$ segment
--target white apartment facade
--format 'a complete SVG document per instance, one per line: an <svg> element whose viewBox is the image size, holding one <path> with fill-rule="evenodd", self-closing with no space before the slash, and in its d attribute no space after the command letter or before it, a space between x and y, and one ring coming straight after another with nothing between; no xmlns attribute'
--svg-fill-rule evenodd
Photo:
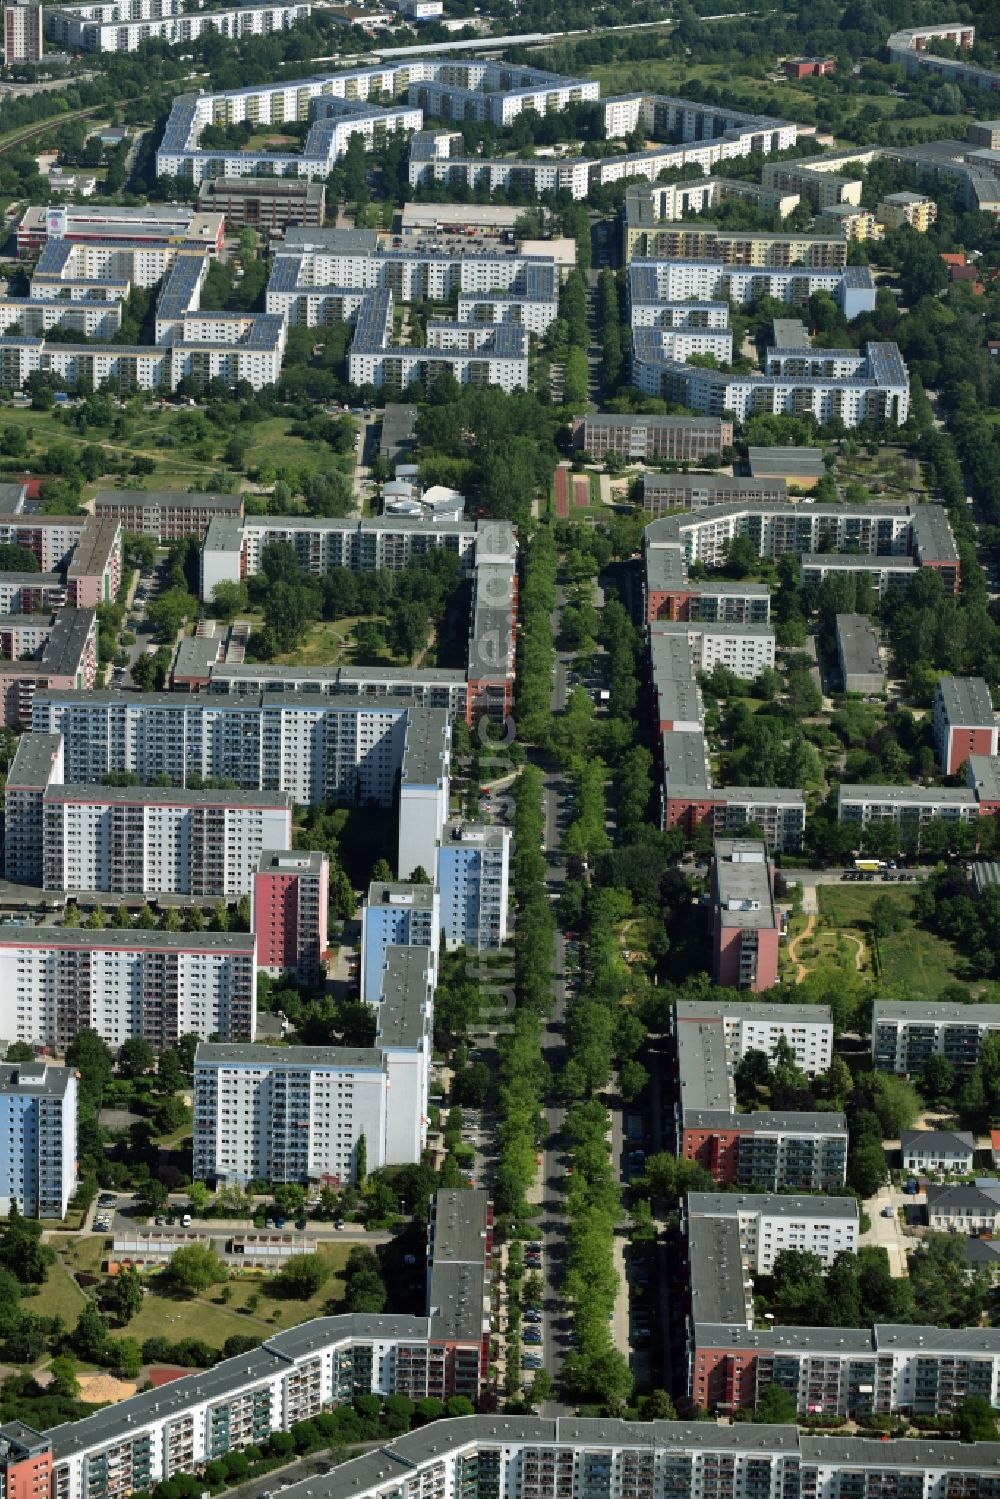
<svg viewBox="0 0 1000 1499"><path fill-rule="evenodd" d="M287 849L291 847L292 799L286 792L180 791L156 787L114 787L51 784L43 795L43 883L47 890L188 895L232 901L250 893L254 871L263 849Z"/></svg>
<svg viewBox="0 0 1000 1499"><path fill-rule="evenodd" d="M449 947L467 946L476 950L497 949L509 935L509 865L512 836L510 828L494 825L450 822L443 827L437 855L437 881L440 892L440 916L442 929Z"/></svg>
<svg viewBox="0 0 1000 1499"><path fill-rule="evenodd" d="M687 1195L685 1216L688 1223L695 1219L737 1220L742 1256L756 1274L771 1274L776 1256L785 1249L817 1254L828 1268L839 1252L857 1252L859 1231L858 1205L854 1198L812 1195L752 1194L693 1192Z"/></svg>
<svg viewBox="0 0 1000 1499"><path fill-rule="evenodd" d="M119 53L135 51L148 40L159 40L168 45L188 44L211 30L233 40L287 31L297 22L308 19L312 6L304 0L281 3L250 4L236 9L216 11L189 11L171 6L155 8L167 11L155 17L147 13L154 7L132 0L124 5L71 5L45 8L45 34L64 50Z"/></svg>
<svg viewBox="0 0 1000 1499"><path fill-rule="evenodd" d="M755 680L764 669L775 667L775 632L772 626L764 624L730 624L696 621L675 623L659 622L651 627L651 635L686 639L695 671L709 673L719 664L744 680Z"/></svg>
<svg viewBox="0 0 1000 1499"><path fill-rule="evenodd" d="M433 883L417 884L407 881L376 881L370 885L362 916L360 979L360 999L374 1005L382 999L381 983L386 947L416 945L429 949L436 959L439 947L441 930L440 895Z"/></svg>
<svg viewBox="0 0 1000 1499"><path fill-rule="evenodd" d="M195 1058L194 1173L196 1177L239 1186L257 1180L339 1186L357 1179L360 1152L369 1171L389 1165L418 1163L426 1141L434 974L428 949L394 948L387 951L386 995L379 1009L375 1046L368 1048L283 1047L201 1044Z"/></svg>
<svg viewBox="0 0 1000 1499"><path fill-rule="evenodd" d="M219 1035L232 1041L252 1040L256 1024L255 940L251 934L176 933L130 929L84 929L33 927L0 930L0 1030L8 1038L63 1051L82 1028L94 1029L112 1050L134 1037L144 1037L156 1051L175 1044L184 1034Z"/></svg>

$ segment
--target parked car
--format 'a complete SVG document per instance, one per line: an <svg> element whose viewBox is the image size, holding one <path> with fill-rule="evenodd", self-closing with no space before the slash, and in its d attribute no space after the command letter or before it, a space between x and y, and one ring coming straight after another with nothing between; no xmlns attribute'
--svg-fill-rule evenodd
<svg viewBox="0 0 1000 1499"><path fill-rule="evenodd" d="M522 1341L528 1345L539 1345L543 1342L542 1330L535 1328L527 1328L522 1335Z"/></svg>
<svg viewBox="0 0 1000 1499"><path fill-rule="evenodd" d="M542 1320L542 1312L536 1308L526 1308L523 1313L523 1320L528 1323L540 1323Z"/></svg>

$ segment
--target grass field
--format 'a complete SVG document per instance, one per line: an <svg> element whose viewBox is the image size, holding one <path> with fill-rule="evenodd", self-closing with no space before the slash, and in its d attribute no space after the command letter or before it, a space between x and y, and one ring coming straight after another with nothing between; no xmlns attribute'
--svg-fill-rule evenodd
<svg viewBox="0 0 1000 1499"><path fill-rule="evenodd" d="M724 89L732 86L731 71L726 67L708 63L693 63L679 57L588 66L588 75L600 78L604 95L639 91L677 93L680 85L689 81L717 85ZM740 92L757 96L786 118L809 118L817 100L817 92L785 79L778 80L741 73L738 82ZM929 114L907 119L886 119L881 128L882 137L891 141L900 130L916 130L931 136L964 139L971 116L964 115L944 116ZM851 97L849 102L853 115L870 108L882 116L892 116L899 101L892 96L861 91ZM845 131L843 138L848 141L852 138Z"/></svg>
<svg viewBox="0 0 1000 1499"><path fill-rule="evenodd" d="M967 984L974 998L986 1002L997 1002L1000 998L1000 984L993 981L970 982L963 976L961 960L951 943L915 925L911 919L912 892L895 889L874 882L870 884L818 887L820 912L839 930L849 934L852 928L870 942L870 911L873 900L880 896L889 899L906 917L906 925L902 930L881 939L878 944L882 980L906 997L921 1001L935 999L947 984L957 982Z"/></svg>
<svg viewBox="0 0 1000 1499"><path fill-rule="evenodd" d="M331 1275L315 1296L301 1302L282 1299L269 1292L270 1277L250 1273L194 1297L176 1297L157 1290L157 1274L145 1276L146 1294L140 1311L121 1332L140 1340L159 1335L173 1341L194 1337L220 1348L227 1338L237 1333L263 1335L277 1327L290 1327L321 1314L326 1303L343 1295L343 1272L350 1249L349 1244L323 1244L318 1251L331 1266ZM62 1249L59 1265L53 1268L43 1294L45 1315L60 1314L73 1323L84 1303L84 1297L71 1276L73 1269L99 1274L108 1257L109 1240L93 1237L69 1241ZM255 1312L245 1311L248 1300L255 1295L260 1299ZM229 1293L228 1303L221 1299L225 1288Z"/></svg>
<svg viewBox="0 0 1000 1499"><path fill-rule="evenodd" d="M184 412L180 410L148 408L129 422L127 436L112 440L105 429L90 429L83 435L67 425L53 412L38 412L21 406L0 410L0 426L18 426L26 428L32 445L28 458L11 463L11 468L32 468L31 453L42 451L53 443L66 443L78 448L96 444L116 462L141 456L156 463L156 472L141 479L119 481L141 487L163 487L169 481L182 488L208 481L221 470L228 470L222 454L230 434L209 430L211 437L195 451L178 443L176 447L158 445L158 439L169 438ZM246 466L250 471L267 462L276 473L326 472L344 464L326 443L292 436L288 419L277 417L265 419L249 428ZM351 472L352 462L348 459L346 472Z"/></svg>

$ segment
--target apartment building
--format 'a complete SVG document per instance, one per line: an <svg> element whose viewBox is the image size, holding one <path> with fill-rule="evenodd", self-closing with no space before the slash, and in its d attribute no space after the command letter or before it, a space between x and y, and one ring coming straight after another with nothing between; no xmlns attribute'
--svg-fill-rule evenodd
<svg viewBox="0 0 1000 1499"><path fill-rule="evenodd" d="M872 1028L872 1057L875 1068L902 1076L920 1077L932 1056L944 1057L960 1072L966 1072L977 1062L983 1041L989 1035L1000 1033L1000 1005L988 1004L952 1005L933 1002L876 1000L873 1007Z"/></svg>
<svg viewBox="0 0 1000 1499"><path fill-rule="evenodd" d="M75 1070L43 1062L0 1063L0 1210L6 1217L15 1209L27 1217L63 1219L78 1184L77 1154L78 1079Z"/></svg>
<svg viewBox="0 0 1000 1499"><path fill-rule="evenodd" d="M782 923L774 905L773 878L765 842L749 839L720 839L715 842L712 870L711 912L713 981L721 986L758 992L769 989L777 982L778 954Z"/></svg>
<svg viewBox="0 0 1000 1499"><path fill-rule="evenodd" d="M740 1014L725 1015L714 1001L676 1003L672 1017L676 1062L675 1128L678 1154L702 1164L717 1182L754 1190L830 1191L845 1183L847 1131L842 1113L776 1112L738 1114L732 1068L750 1049L772 1054L781 1035L785 1037L802 1069L812 1073L828 1068L832 1046L832 1018L825 1007L766 1005L739 1006Z"/></svg>
<svg viewBox="0 0 1000 1499"><path fill-rule="evenodd" d="M230 1041L252 1040L256 1022L255 940L251 934L177 933L131 929L79 929L41 926L0 929L0 1029L10 1039L51 1047L61 1054L82 1028L94 1029L113 1050L132 1037L144 1037L156 1051L175 1044L184 1034L219 1035Z"/></svg>
<svg viewBox="0 0 1000 1499"><path fill-rule="evenodd" d="M718 259L687 259L671 256L655 236L648 238L642 255L630 261L628 279L629 303L633 324L657 325L669 307L686 302L713 305L720 302L744 305L765 297L803 307L815 292L824 291L831 295L849 321L863 312L874 310L875 284L870 268L840 264L826 267L817 265L757 266L727 264Z"/></svg>
<svg viewBox="0 0 1000 1499"><path fill-rule="evenodd" d="M871 785L842 783L838 790L838 820L856 826L860 835L872 825L893 824L898 829L902 840L916 850L919 846L921 832L932 821L975 823L982 813L978 795L974 789L950 787L899 785Z"/></svg>
<svg viewBox="0 0 1000 1499"><path fill-rule="evenodd" d="M849 429L868 422L878 426L904 425L909 413L909 383L905 364L896 344L872 341L860 352L852 350L767 351L763 373L736 374L682 364L665 351L658 354L644 343L634 372L637 385L647 393L682 403L703 415L731 412L741 422L754 414L799 414L811 412L819 423L840 419Z"/></svg>
<svg viewBox="0 0 1000 1499"><path fill-rule="evenodd" d="M658 621L650 626L651 647L656 640L686 641L694 671L709 673L719 664L743 680L755 680L764 669L775 667L775 637L773 625L761 623L730 624L696 620L680 623Z"/></svg>
<svg viewBox="0 0 1000 1499"><path fill-rule="evenodd" d="M15 572L0 572L0 614L52 614L66 603L66 586L61 575L55 572L42 574L38 572L23 573Z"/></svg>
<svg viewBox="0 0 1000 1499"><path fill-rule="evenodd" d="M834 623L839 666L844 692L876 697L884 692L885 674L880 654L877 634L868 616L856 614L838 614Z"/></svg>
<svg viewBox="0 0 1000 1499"><path fill-rule="evenodd" d="M221 214L204 214L185 202L124 207L88 204L72 204L28 207L22 217L17 230L18 257L52 246L51 255L41 254L35 270L36 277L45 265L65 268L70 261L79 275L98 278L102 271L121 271L127 259L129 279L150 287L160 280L178 254L189 252L221 254L225 224Z"/></svg>
<svg viewBox="0 0 1000 1499"><path fill-rule="evenodd" d="M95 685L98 666L96 610L92 608L73 608L66 605L51 618L18 617L7 621L7 649L28 651L25 659L5 659L0 662L0 722L7 726L23 725L31 722L35 692L50 690L87 691Z"/></svg>
<svg viewBox="0 0 1000 1499"><path fill-rule="evenodd" d="M328 945L329 857L320 851L291 850L290 837L283 843L265 842L258 855L251 885L252 901L251 929L257 938L257 965L274 976L290 973L301 982L313 984L319 980Z"/></svg>
<svg viewBox="0 0 1000 1499"><path fill-rule="evenodd" d="M825 169L823 163L806 158L798 161L766 162L762 168L762 181L765 186L776 191L797 193L818 214L837 204L861 205L862 185L860 179L845 177Z"/></svg>
<svg viewBox="0 0 1000 1499"><path fill-rule="evenodd" d="M900 192L886 195L877 206L877 218L879 223L889 229L898 229L908 225L920 233L926 232L937 221L937 203L925 194L910 192Z"/></svg>
<svg viewBox="0 0 1000 1499"><path fill-rule="evenodd" d="M177 894L233 902L251 893L262 850L290 849L293 805L288 793L187 790L149 786L112 787L99 785L61 784L50 781L42 796L42 867L44 888L55 891L158 895Z"/></svg>
<svg viewBox="0 0 1000 1499"><path fill-rule="evenodd" d="M691 1192L687 1194L684 1214L684 1229L691 1244L691 1232L697 1222L734 1221L738 1226L741 1258L755 1274L771 1275L777 1255L786 1250L817 1254L827 1268L840 1252L856 1252L859 1238L859 1214L857 1201L854 1197L790 1196L774 1194ZM689 1252L689 1265L698 1261L698 1255Z"/></svg>
<svg viewBox="0 0 1000 1499"><path fill-rule="evenodd" d="M94 502L94 516L117 522L124 531L154 536L161 543L168 543L192 535L204 538L212 521L221 516L242 521L244 514L243 496L238 494L190 493L175 491L151 490L98 490Z"/></svg>
<svg viewBox="0 0 1000 1499"><path fill-rule="evenodd" d="M441 927L449 947L465 946L478 951L498 949L510 934L508 906L511 829L493 824L479 824L450 821L443 826L437 853L436 866Z"/></svg>
<svg viewBox="0 0 1000 1499"><path fill-rule="evenodd" d="M937 684L933 708L933 732L939 762L946 774L954 775L971 756L996 756L998 751L998 728L989 689L982 678L943 677Z"/></svg>
<svg viewBox="0 0 1000 1499"><path fill-rule="evenodd" d="M63 779L63 743L61 735L26 732L20 736L15 754L8 771L4 807L4 878L15 884L41 886L43 881L43 796L50 782L61 783Z"/></svg>
<svg viewBox="0 0 1000 1499"><path fill-rule="evenodd" d="M43 8L41 4L13 3L4 6L4 63L8 66L19 64L35 64L41 62L44 46Z"/></svg>
<svg viewBox="0 0 1000 1499"><path fill-rule="evenodd" d="M195 1060L194 1167L197 1177L228 1184L265 1180L272 1183L297 1181L338 1186L357 1179L358 1151L363 1150L367 1170L419 1161L426 1140L434 979L424 949L392 948L387 950L385 992L378 1014L375 1044L368 1048L199 1044Z"/></svg>
<svg viewBox="0 0 1000 1499"><path fill-rule="evenodd" d="M440 941L441 923L440 894L432 883L374 881L370 886L362 913L360 980L360 999L373 1005L381 1002L385 952L389 946L413 946L429 949L436 961Z"/></svg>
<svg viewBox="0 0 1000 1499"><path fill-rule="evenodd" d="M122 526L114 519L103 520L89 515L85 522L78 542L66 568L66 602L74 608L96 608L99 604L113 602L117 599L122 577Z"/></svg>
<svg viewBox="0 0 1000 1499"><path fill-rule="evenodd" d="M147 13L152 9L144 0L130 0L124 4L92 4L49 6L45 8L45 34L64 51L119 53L136 51L148 40L158 40L171 47L187 44L212 31L232 40L287 31L311 15L311 5L302 0L292 0L288 3L254 3L227 10L186 10L167 3L156 7L162 13L156 16Z"/></svg>
<svg viewBox="0 0 1000 1499"><path fill-rule="evenodd" d="M261 693L244 699L211 694L138 693L107 690L98 692L40 692L33 702L33 727L40 732L63 734L66 778L77 783L98 783L117 770L135 775L146 785L163 776L183 787L191 776L230 779L247 792L268 789L289 793L297 804L332 802L391 806L399 784L400 867L407 874L418 865L432 869L439 832L446 819L450 778L450 722L446 713L387 700L368 703L353 698Z"/></svg>
<svg viewBox="0 0 1000 1499"><path fill-rule="evenodd" d="M488 1377L493 1277L494 1210L486 1191L479 1189L439 1189L431 1200L431 1213L428 1225L428 1309L437 1322L440 1334L450 1333L451 1366L448 1383L459 1393L474 1399Z"/></svg>

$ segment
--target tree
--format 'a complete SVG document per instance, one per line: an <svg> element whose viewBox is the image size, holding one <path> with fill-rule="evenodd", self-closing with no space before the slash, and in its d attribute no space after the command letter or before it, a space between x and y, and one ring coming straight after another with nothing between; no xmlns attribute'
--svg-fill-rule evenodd
<svg viewBox="0 0 1000 1499"><path fill-rule="evenodd" d="M225 1282L228 1278L228 1270L220 1262L211 1248L200 1245L190 1245L175 1251L170 1261L161 1273L168 1284L182 1293L191 1294L208 1289L211 1285Z"/></svg>
<svg viewBox="0 0 1000 1499"><path fill-rule="evenodd" d="M365 1133L361 1133L358 1138L355 1151L355 1180L360 1187L364 1184L367 1174L367 1141Z"/></svg>
<svg viewBox="0 0 1000 1499"><path fill-rule="evenodd" d="M882 939L903 930L907 923L907 917L897 901L886 895L879 894L873 901L870 910L870 920L872 931L877 938Z"/></svg>
<svg viewBox="0 0 1000 1499"><path fill-rule="evenodd" d="M143 1362L141 1348L137 1340L133 1338L122 1338L111 1341L108 1351L111 1365L124 1379L134 1379L139 1375Z"/></svg>
<svg viewBox="0 0 1000 1499"><path fill-rule="evenodd" d="M986 1397L981 1395L970 1395L956 1405L952 1413L952 1421L963 1443L980 1442L994 1442L997 1438L997 1413L992 1407Z"/></svg>
<svg viewBox="0 0 1000 1499"><path fill-rule="evenodd" d="M932 1055L926 1062L919 1084L920 1090L929 1102L939 1102L949 1099L954 1091L956 1080L956 1070L954 1065L947 1057L940 1055Z"/></svg>
<svg viewBox="0 0 1000 1499"><path fill-rule="evenodd" d="M781 1386L771 1383L765 1389L756 1406L755 1415L757 1421L768 1424L795 1424L797 1417L797 1408L794 1396Z"/></svg>
<svg viewBox="0 0 1000 1499"><path fill-rule="evenodd" d="M121 1269L116 1277L111 1282L104 1302L114 1315L121 1326L125 1326L138 1312L143 1303L143 1287L140 1277L134 1269L126 1267Z"/></svg>
<svg viewBox="0 0 1000 1499"><path fill-rule="evenodd" d="M884 1150L879 1140L868 1140L857 1145L849 1152L847 1164L847 1184L864 1199L874 1196L887 1179L888 1171Z"/></svg>
<svg viewBox="0 0 1000 1499"><path fill-rule="evenodd" d="M79 1396L79 1385L76 1372L77 1368L76 1360L70 1355L59 1355L50 1361L48 1371L52 1379L49 1389L50 1393L65 1399L76 1400Z"/></svg>
<svg viewBox="0 0 1000 1499"><path fill-rule="evenodd" d="M55 1260L55 1250L41 1241L42 1226L39 1222L23 1218L13 1206L8 1221L3 1227L0 1239L0 1267L8 1271L23 1285L39 1285L45 1282L49 1265Z"/></svg>
<svg viewBox="0 0 1000 1499"><path fill-rule="evenodd" d="M108 1324L93 1305L87 1305L80 1314L71 1338L73 1348L79 1357L87 1362L100 1364L104 1363L108 1344Z"/></svg>
<svg viewBox="0 0 1000 1499"><path fill-rule="evenodd" d="M138 1195L138 1204L143 1212L152 1216L161 1212L167 1203L169 1193L165 1184L156 1178L150 1177L140 1185Z"/></svg>
<svg viewBox="0 0 1000 1499"><path fill-rule="evenodd" d="M118 1071L122 1076L135 1079L152 1070L156 1061L155 1053L147 1041L141 1037L133 1037L125 1041L119 1049L117 1060Z"/></svg>
<svg viewBox="0 0 1000 1499"><path fill-rule="evenodd" d="M330 1263L318 1253L295 1255L288 1259L276 1280L275 1287L279 1294L293 1299L306 1300L315 1295L326 1281L330 1273Z"/></svg>

